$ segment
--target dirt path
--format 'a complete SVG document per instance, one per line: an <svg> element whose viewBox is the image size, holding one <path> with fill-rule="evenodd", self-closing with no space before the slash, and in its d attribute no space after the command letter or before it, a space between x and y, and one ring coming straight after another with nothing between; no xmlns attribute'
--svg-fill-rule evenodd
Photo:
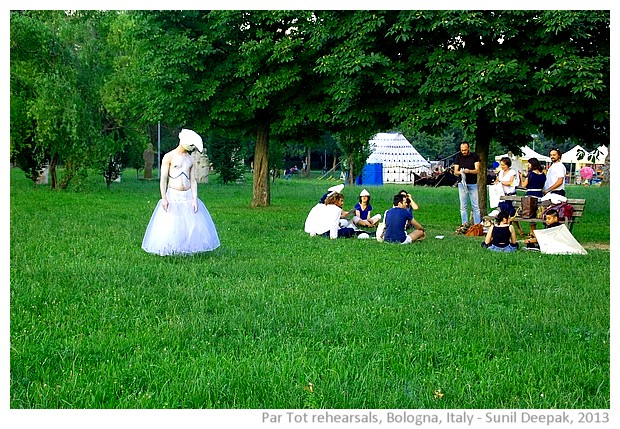
<svg viewBox="0 0 620 429"><path fill-rule="evenodd" d="M609 251L610 249L610 244L606 243L585 243L581 245L586 249L595 250L604 250Z"/></svg>

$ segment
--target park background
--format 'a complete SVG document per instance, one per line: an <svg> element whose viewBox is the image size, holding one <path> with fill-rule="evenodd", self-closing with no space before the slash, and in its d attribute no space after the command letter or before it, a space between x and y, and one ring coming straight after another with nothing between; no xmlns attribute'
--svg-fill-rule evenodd
<svg viewBox="0 0 620 429"><path fill-rule="evenodd" d="M305 215L332 183L310 177L271 181L268 171L302 147L304 151L332 140L354 173L368 153L364 145L376 131L404 130L420 151L421 141L429 141L427 157L435 158L469 139L487 167L491 156L531 144L534 135L549 145L609 146L609 11L469 11L317 12L325 26L301 26L315 21L300 12L274 11L156 12L114 13L98 11L16 11L11 13L11 158L10 181L10 407L19 408L610 408L610 187L568 187L568 196L588 199L584 220L573 231L588 255L490 254L479 247L479 239L457 236L457 189L417 187L412 191L421 208L416 217L429 231L429 239L406 248L362 240L323 240L303 234ZM201 132L217 173L198 189L219 230L223 246L212 253L182 258L158 258L140 250L142 236L159 196L157 181L140 180L143 150L157 141L158 122L163 122L169 149L182 126ZM377 213L386 209L400 184L370 189ZM33 185L44 164L54 166L48 186ZM361 188L349 184L344 190L346 206L354 204ZM254 175L247 171L245 146L253 147ZM285 34L294 21L300 32Z"/></svg>

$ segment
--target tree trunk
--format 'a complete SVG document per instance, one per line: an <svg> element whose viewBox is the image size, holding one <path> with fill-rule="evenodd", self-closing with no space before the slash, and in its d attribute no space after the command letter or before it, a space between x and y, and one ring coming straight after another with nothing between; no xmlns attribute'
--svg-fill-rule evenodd
<svg viewBox="0 0 620 429"><path fill-rule="evenodd" d="M268 121L260 122L258 126L254 160L253 191L252 207L266 207L270 205L270 193L269 170L269 130L270 126Z"/></svg>
<svg viewBox="0 0 620 429"><path fill-rule="evenodd" d="M354 185L355 183L354 171L353 160L353 154L349 152L348 157L348 165L349 169L348 176L348 184L350 185Z"/></svg>
<svg viewBox="0 0 620 429"><path fill-rule="evenodd" d="M476 152L480 159L480 172L477 179L479 200L480 217L487 215L488 198L487 181L487 174L488 158L491 140L493 136L493 129L486 115L481 111L479 111L476 121Z"/></svg>
<svg viewBox="0 0 620 429"><path fill-rule="evenodd" d="M608 153L603 166L602 171L602 184L605 185L609 185L610 183L610 147L608 147Z"/></svg>
<svg viewBox="0 0 620 429"><path fill-rule="evenodd" d="M310 174L311 168L310 169L311 159L311 149L308 145L307 149L306 162L306 167L304 172L305 176L305 177L310 178Z"/></svg>
<svg viewBox="0 0 620 429"><path fill-rule="evenodd" d="M57 176L56 167L58 159L58 157L55 153L51 158L49 166L49 174L51 178L51 189L56 189L57 185Z"/></svg>
<svg viewBox="0 0 620 429"><path fill-rule="evenodd" d="M59 184L59 188L63 190L67 188L70 182L74 176L76 171L73 166L73 162L69 162L65 163L65 172L62 177L62 179Z"/></svg>

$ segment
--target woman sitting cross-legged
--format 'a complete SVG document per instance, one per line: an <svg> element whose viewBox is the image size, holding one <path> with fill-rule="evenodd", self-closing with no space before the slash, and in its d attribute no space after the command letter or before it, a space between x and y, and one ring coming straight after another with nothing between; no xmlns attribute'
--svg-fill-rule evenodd
<svg viewBox="0 0 620 429"><path fill-rule="evenodd" d="M501 211L496 217L496 224L491 226L488 231L484 241L481 245L491 251L504 252L515 252L518 248L518 244L516 240L516 233L514 228L510 223L509 213Z"/></svg>
<svg viewBox="0 0 620 429"><path fill-rule="evenodd" d="M381 218L381 213L371 217L372 207L370 203L370 194L365 188L360 192L359 201L355 206L355 214L351 221L358 226L371 227L375 227Z"/></svg>

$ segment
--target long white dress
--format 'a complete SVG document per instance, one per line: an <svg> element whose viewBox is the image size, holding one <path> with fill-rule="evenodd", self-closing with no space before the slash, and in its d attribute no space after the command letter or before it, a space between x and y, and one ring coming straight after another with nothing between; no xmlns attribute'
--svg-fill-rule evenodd
<svg viewBox="0 0 620 429"><path fill-rule="evenodd" d="M167 212L161 206L163 200L159 200L148 225L141 247L147 252L163 256L170 255L185 255L215 250L220 246L218 234L210 214L202 201L197 199L198 210L194 214L192 206L192 190L182 191L169 188L166 191L166 197L169 203Z"/></svg>

